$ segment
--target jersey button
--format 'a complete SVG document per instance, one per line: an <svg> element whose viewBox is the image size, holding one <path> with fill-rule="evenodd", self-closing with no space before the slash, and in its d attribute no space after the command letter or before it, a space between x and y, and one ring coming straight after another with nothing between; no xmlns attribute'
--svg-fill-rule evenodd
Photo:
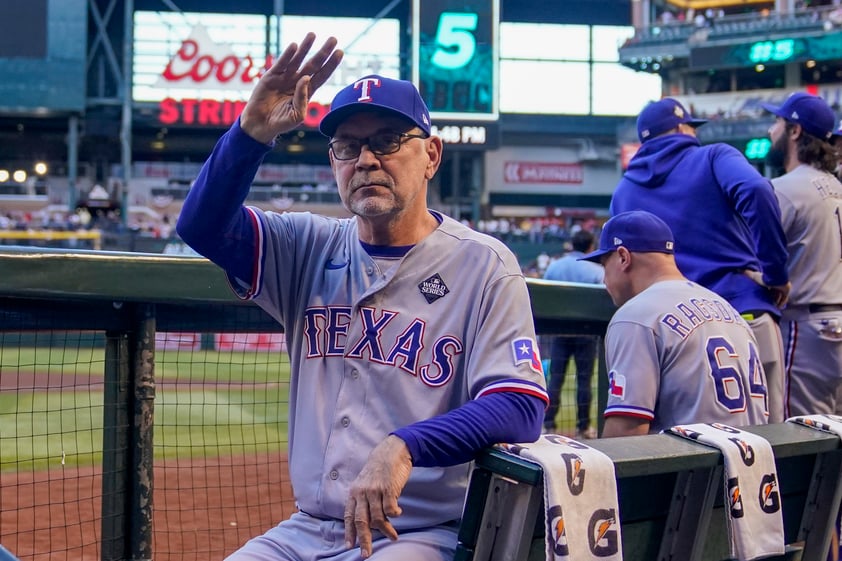
<svg viewBox="0 0 842 561"><path fill-rule="evenodd" d="M341 422L342 426L347 428L350 424L350 419L347 417L343 417L341 420Z"/></svg>
<svg viewBox="0 0 842 561"><path fill-rule="evenodd" d="M339 474L337 470L331 470L329 474L330 479L335 480L339 478Z"/></svg>
<svg viewBox="0 0 842 561"><path fill-rule="evenodd" d="M366 271L369 276L370 276L374 273L374 269L370 267L366 269Z"/></svg>
<svg viewBox="0 0 842 561"><path fill-rule="evenodd" d="M358 370L354 369L351 374L353 379L358 379L360 375Z"/></svg>

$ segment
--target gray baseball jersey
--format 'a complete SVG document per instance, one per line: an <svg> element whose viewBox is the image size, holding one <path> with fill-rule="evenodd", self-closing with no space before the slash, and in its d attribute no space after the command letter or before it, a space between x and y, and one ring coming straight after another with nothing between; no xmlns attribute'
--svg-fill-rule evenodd
<svg viewBox="0 0 842 561"><path fill-rule="evenodd" d="M785 350L785 402L787 415L797 415L836 412L837 396L842 379L842 185L833 175L803 164L772 181L780 205L782 225L787 239L789 272L792 288L787 306L782 312L781 329Z"/></svg>
<svg viewBox="0 0 842 561"><path fill-rule="evenodd" d="M678 424L705 422L719 422L735 426L767 423L768 413L764 371L758 357L757 345L750 328L728 301L713 292L690 281L671 280L656 283L621 306L612 318L606 333L606 360L609 371L609 393L605 416L624 415L650 420L650 432L658 432Z"/></svg>
<svg viewBox="0 0 842 561"><path fill-rule="evenodd" d="M318 517L342 518L350 487L374 447L395 429L451 411L468 401L496 391L516 391L546 397L527 287L515 257L502 243L435 212L440 227L415 246L395 265L383 271L360 245L356 219L337 219L306 213L272 213L250 208L258 234L259 256L252 288L231 283L241 297L252 298L285 327L292 371L289 412L289 461L291 478L300 510ZM405 513L391 521L398 531L434 525L460 518L470 464L436 468L414 467L399 501Z"/></svg>
<svg viewBox="0 0 842 561"><path fill-rule="evenodd" d="M800 306L819 303L826 304L842 303L842 185L836 177L807 165L800 165L791 172L772 180L781 210L781 222L787 239L788 259L787 264L792 287L789 299L789 306Z"/></svg>

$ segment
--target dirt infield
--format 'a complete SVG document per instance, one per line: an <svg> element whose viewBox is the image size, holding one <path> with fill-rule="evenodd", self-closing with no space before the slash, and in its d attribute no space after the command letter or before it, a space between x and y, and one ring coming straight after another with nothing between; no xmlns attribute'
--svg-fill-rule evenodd
<svg viewBox="0 0 842 561"><path fill-rule="evenodd" d="M0 376L0 392L45 391L73 390L102 391L104 387L104 376L95 374L61 373L28 372L17 373L13 376ZM157 379L155 385L158 390L235 389L265 389L279 386L279 382L263 382L257 383L218 381L183 380Z"/></svg>
<svg viewBox="0 0 842 561"><path fill-rule="evenodd" d="M154 467L153 520L153 558L158 561L222 559L250 538L263 532L294 512L286 455L280 453L199 460L178 460L156 463ZM0 473L0 543L24 561L97 561L102 558L102 473L100 467L44 471L32 473Z"/></svg>

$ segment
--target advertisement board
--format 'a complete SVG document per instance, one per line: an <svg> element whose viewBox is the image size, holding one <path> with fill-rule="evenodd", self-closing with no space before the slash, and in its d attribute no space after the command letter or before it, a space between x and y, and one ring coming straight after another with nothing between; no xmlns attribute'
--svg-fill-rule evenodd
<svg viewBox="0 0 842 561"><path fill-rule="evenodd" d="M345 53L342 65L313 96L304 125L315 128L328 109L330 101L341 88L366 74L376 73L393 78L400 78L399 41L399 21L394 19L287 16L280 17L280 34L276 33L278 20L260 15L137 11L134 16L135 28L132 96L135 103L151 102L158 105L158 120L162 125L209 126L228 127L242 110L257 80L274 61L279 50L275 38L279 37L282 45L302 39L309 30L318 29L317 45L329 36L336 37Z"/></svg>

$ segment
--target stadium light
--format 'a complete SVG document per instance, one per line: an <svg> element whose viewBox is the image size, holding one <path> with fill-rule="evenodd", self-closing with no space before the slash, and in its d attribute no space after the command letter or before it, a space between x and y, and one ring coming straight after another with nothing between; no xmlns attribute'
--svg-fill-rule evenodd
<svg viewBox="0 0 842 561"><path fill-rule="evenodd" d="M25 182L27 178L27 174L26 171L20 169L13 172L12 177L15 182L21 183Z"/></svg>
<svg viewBox="0 0 842 561"><path fill-rule="evenodd" d="M42 176L46 174L48 170L48 166L45 162L39 161L40 162L36 162L34 166L34 170L36 174Z"/></svg>

